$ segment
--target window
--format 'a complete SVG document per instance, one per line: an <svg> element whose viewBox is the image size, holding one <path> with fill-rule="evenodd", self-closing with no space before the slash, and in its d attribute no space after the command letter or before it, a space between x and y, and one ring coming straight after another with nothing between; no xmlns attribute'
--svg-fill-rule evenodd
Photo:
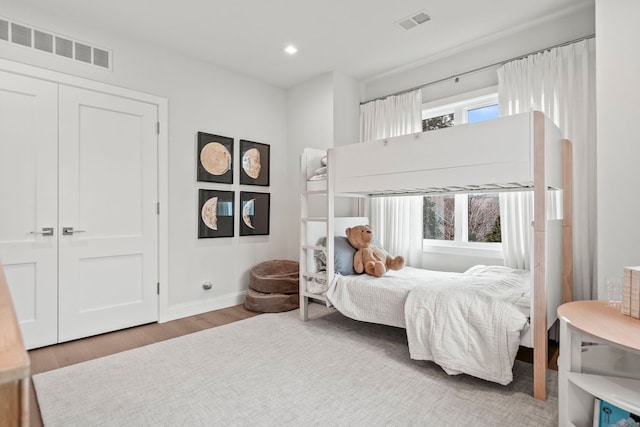
<svg viewBox="0 0 640 427"><path fill-rule="evenodd" d="M455 199L453 195L445 195L441 196L425 196L423 203L423 217L424 239L443 240L453 241L455 237Z"/></svg>
<svg viewBox="0 0 640 427"><path fill-rule="evenodd" d="M501 237L499 196L495 193L475 193L473 194L438 195L424 197L423 210L424 239L431 240L455 242L461 244L470 243L501 243Z"/></svg>
<svg viewBox="0 0 640 427"><path fill-rule="evenodd" d="M473 193L464 194L425 196L423 206L424 239L431 245L435 243L456 245L463 246L499 244L501 240L499 198L496 193ZM430 131L461 124L470 123L493 119L499 117L497 93L476 94L478 93L433 103L425 104L422 123L423 131Z"/></svg>
<svg viewBox="0 0 640 427"><path fill-rule="evenodd" d="M468 234L467 241L472 242L478 242L497 243L501 242L500 213L499 196L494 192L489 194L471 194L467 195L468 202L467 211L468 220L467 225Z"/></svg>
<svg viewBox="0 0 640 427"><path fill-rule="evenodd" d="M498 103L467 110L467 123L473 123L496 118L499 116Z"/></svg>
<svg viewBox="0 0 640 427"><path fill-rule="evenodd" d="M435 130L443 128L450 127L454 125L454 113L447 113L439 116L427 118L422 120L422 130L423 132L431 130Z"/></svg>

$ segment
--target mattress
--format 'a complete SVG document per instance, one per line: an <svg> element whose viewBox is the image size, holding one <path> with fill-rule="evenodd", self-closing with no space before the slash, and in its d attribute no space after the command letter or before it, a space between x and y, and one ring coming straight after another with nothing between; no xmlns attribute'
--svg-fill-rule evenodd
<svg viewBox="0 0 640 427"><path fill-rule="evenodd" d="M499 266L475 266L462 273L456 272L446 272L406 267L398 271L389 270L383 277L378 278L364 274L360 275L338 276L332 282L327 292L327 297L330 303L344 315L357 320L405 328L405 304L408 294L417 287L426 286L445 286L461 281L467 281L471 278L481 281L492 280L500 280L507 286L516 286L512 302L522 314L529 318L530 314L531 298L530 272L525 270L517 270Z"/></svg>

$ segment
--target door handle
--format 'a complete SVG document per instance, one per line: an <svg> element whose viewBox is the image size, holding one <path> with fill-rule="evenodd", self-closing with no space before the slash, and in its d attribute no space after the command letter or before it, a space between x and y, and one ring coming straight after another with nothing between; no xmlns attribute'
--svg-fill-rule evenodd
<svg viewBox="0 0 640 427"><path fill-rule="evenodd" d="M53 227L44 227L43 226L42 231L32 231L28 233L30 234L46 236L52 236L54 235L54 231Z"/></svg>
<svg viewBox="0 0 640 427"><path fill-rule="evenodd" d="M72 227L63 227L63 235L72 235L75 233L83 233L87 231L85 230L74 230L74 228Z"/></svg>

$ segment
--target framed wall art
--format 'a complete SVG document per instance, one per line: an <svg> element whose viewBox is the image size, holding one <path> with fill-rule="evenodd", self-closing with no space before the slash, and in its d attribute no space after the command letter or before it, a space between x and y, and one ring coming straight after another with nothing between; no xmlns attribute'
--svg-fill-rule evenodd
<svg viewBox="0 0 640 427"><path fill-rule="evenodd" d="M224 191L199 189L198 232L198 238L234 237L234 191Z"/></svg>
<svg viewBox="0 0 640 427"><path fill-rule="evenodd" d="M233 184L233 148L234 142L233 138L226 137L202 132L198 132L197 137L197 181Z"/></svg>
<svg viewBox="0 0 640 427"><path fill-rule="evenodd" d="M269 186L270 166L270 145L244 140L240 140L240 153L241 159L240 184Z"/></svg>
<svg viewBox="0 0 640 427"><path fill-rule="evenodd" d="M270 193L264 193L248 192L240 191L240 198L240 236L259 235L269 235L270 211Z"/></svg>

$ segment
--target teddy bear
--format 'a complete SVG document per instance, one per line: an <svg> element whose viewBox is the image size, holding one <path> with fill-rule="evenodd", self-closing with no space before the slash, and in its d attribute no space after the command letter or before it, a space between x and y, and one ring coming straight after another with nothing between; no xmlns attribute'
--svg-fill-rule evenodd
<svg viewBox="0 0 640 427"><path fill-rule="evenodd" d="M357 250L354 256L354 269L357 273L361 273L365 272L370 275L377 277L381 277L390 269L395 270L399 270L404 267L405 262L402 256L393 257L382 248L373 244L374 237L372 229L369 225L359 225L345 229L348 242Z"/></svg>

